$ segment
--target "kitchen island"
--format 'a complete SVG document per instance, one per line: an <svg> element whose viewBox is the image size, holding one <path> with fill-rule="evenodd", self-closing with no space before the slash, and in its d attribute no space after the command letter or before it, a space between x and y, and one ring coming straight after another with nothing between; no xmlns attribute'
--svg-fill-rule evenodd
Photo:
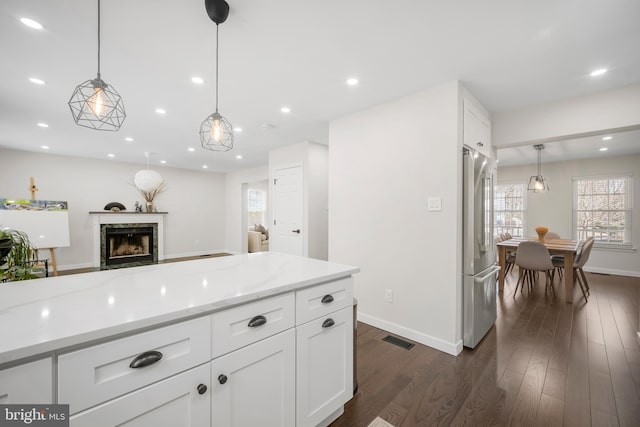
<svg viewBox="0 0 640 427"><path fill-rule="evenodd" d="M258 253L64 276L0 285L0 403L69 403L72 426L111 426L135 419L137 425L203 426L218 425L326 425L342 413L343 405L352 395L353 316L352 311L354 267L276 253Z"/></svg>

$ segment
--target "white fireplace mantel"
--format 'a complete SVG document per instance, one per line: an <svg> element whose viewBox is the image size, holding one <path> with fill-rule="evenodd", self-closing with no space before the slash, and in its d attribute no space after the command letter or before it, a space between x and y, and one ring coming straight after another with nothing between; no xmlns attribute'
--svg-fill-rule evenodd
<svg viewBox="0 0 640 427"><path fill-rule="evenodd" d="M89 212L93 217L93 267L100 267L100 229L102 224L127 224L131 223L142 224L157 224L157 237L158 247L157 249L158 261L164 260L164 216L167 212L140 213L126 212L120 212L100 211L98 212Z"/></svg>

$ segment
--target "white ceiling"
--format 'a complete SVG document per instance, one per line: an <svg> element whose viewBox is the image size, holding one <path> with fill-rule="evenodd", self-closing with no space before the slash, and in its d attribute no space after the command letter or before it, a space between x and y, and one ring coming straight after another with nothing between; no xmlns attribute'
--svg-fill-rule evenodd
<svg viewBox="0 0 640 427"><path fill-rule="evenodd" d="M610 157L640 154L640 129L613 133L607 133L591 136L544 143L544 148L541 155L542 164L547 163L591 158ZM498 149L498 158L500 167L537 163L537 150L531 145L523 146ZM605 152L600 150L606 148Z"/></svg>
<svg viewBox="0 0 640 427"><path fill-rule="evenodd" d="M636 0L484 0L419 1L341 0L230 0L230 17L220 28L220 112L244 132L237 134L233 151L222 154L201 150L198 133L200 124L214 109L214 62L215 24L205 15L204 0L104 0L102 6L102 78L122 95L128 116L119 132L99 132L74 125L67 103L76 85L96 76L97 0L1 0L0 5L0 147L36 151L46 144L52 154L105 158L111 152L117 161L145 162L144 152L153 152L152 164L164 159L172 167L226 171L265 165L269 149L307 140L328 144L328 121L457 78L491 111L504 111L640 82L640 3ZM40 32L20 24L21 16L35 19L46 27ZM605 66L610 72L594 79L588 73ZM35 76L48 82L45 86L36 86L27 79ZM345 84L348 77L357 77L361 83L355 88ZM200 87L189 80L195 75L206 79ZM286 116L279 111L285 104L293 110ZM160 106L168 111L161 117L153 111ZM37 128L37 122L48 122L49 128ZM270 130L262 130L263 123L275 126ZM123 139L129 136L135 139L131 144Z"/></svg>

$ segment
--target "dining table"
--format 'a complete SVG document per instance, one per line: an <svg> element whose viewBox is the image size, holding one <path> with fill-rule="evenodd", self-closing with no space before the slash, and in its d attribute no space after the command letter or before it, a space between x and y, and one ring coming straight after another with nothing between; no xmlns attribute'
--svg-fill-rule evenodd
<svg viewBox="0 0 640 427"><path fill-rule="evenodd" d="M574 276L573 265L576 254L582 244L580 240L560 239L552 239L546 240L535 237L517 237L511 239L502 241L497 243L499 264L500 268L499 273L499 291L503 292L504 288L506 259L507 251L512 250L516 251L520 243L524 241L536 241L542 243L549 251L551 255L564 255L564 272L565 294L565 300L568 304L573 302L573 294Z"/></svg>

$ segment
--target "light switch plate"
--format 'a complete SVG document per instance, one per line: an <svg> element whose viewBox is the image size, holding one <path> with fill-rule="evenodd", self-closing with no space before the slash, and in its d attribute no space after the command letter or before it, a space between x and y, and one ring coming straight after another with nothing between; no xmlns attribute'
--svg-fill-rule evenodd
<svg viewBox="0 0 640 427"><path fill-rule="evenodd" d="M428 211L440 211L442 210L441 205L441 197L429 197L428 200Z"/></svg>

